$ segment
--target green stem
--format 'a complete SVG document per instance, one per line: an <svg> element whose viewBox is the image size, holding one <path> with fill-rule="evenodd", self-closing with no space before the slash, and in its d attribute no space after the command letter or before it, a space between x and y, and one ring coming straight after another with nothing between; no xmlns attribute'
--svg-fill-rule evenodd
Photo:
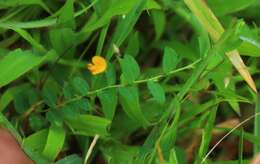
<svg viewBox="0 0 260 164"><path fill-rule="evenodd" d="M133 84L140 84L145 83L149 81L156 81L162 78L167 77L174 74L185 70L194 68L194 67L200 60L200 59L194 62L189 65L186 66L172 71L167 74L163 74L157 75L153 77L141 80L137 80L132 83ZM79 96L76 97L62 103L56 106L56 108L63 106L67 104L81 99L87 96L91 95L96 94L105 90L113 88L117 88L124 87L130 84L117 84L115 85L107 86L96 90L90 91L85 95Z"/></svg>

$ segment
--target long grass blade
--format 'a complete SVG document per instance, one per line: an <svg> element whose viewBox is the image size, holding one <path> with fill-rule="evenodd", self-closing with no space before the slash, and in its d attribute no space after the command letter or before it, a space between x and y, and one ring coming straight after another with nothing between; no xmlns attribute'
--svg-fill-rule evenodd
<svg viewBox="0 0 260 164"><path fill-rule="evenodd" d="M211 10L204 1L200 0L184 0L185 3L188 7L193 13L205 29L209 34L214 42L217 42L225 31L223 27L220 23L217 18ZM257 92L257 90L254 82L248 70L240 56L238 51L237 50L233 50L233 51L226 53L227 56L231 62L240 74L252 89L256 92Z"/></svg>

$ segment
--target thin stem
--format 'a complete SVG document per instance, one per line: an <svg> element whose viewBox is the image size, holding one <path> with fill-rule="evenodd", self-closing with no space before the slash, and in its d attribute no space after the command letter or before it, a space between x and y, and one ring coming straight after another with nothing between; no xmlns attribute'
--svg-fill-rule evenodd
<svg viewBox="0 0 260 164"><path fill-rule="evenodd" d="M164 77L170 76L170 75L189 69L194 68L194 64L195 65L202 60L200 59L186 66L172 71L167 74L163 74L157 75L153 77L141 80L137 80L132 83L133 84L138 84L145 83L149 81L153 81L158 80ZM115 85L107 86L96 90L90 91L85 95L79 96L76 97L62 103L57 105L56 108L63 106L67 104L81 99L87 96L91 95L96 94L105 90L113 88L118 88L123 87L129 85L127 84L117 84Z"/></svg>
<svg viewBox="0 0 260 164"><path fill-rule="evenodd" d="M195 65L201 61L201 59L199 59L194 62L186 66L172 71L167 74L163 74L157 75L156 76L141 80L137 80L132 83L135 84L139 84L144 83L150 81L155 81L165 77L168 77L174 74L185 70L194 68ZM63 106L67 104L81 99L87 96L91 95L96 94L105 90L114 88L118 88L126 86L128 84L118 84L114 85L108 86L101 88L100 88L96 90L90 91L85 95L75 97L67 101L64 101L64 102L57 105L56 106L55 108L58 108ZM43 103L43 100L40 100L40 101L33 105L30 109L35 108ZM30 112L26 114L28 115L34 110L30 110Z"/></svg>
<svg viewBox="0 0 260 164"><path fill-rule="evenodd" d="M89 148L86 155L84 162L84 164L87 164L87 162L90 156L93 151L95 145L96 145L98 138L99 140L99 135L95 135L94 139L93 139Z"/></svg>
<svg viewBox="0 0 260 164"><path fill-rule="evenodd" d="M233 128L218 141L210 150L205 156L202 161L202 163L204 163L208 157L221 142L233 132L241 126L257 116L260 115L260 112L257 112L259 113L254 113L256 114L252 115L237 125Z"/></svg>

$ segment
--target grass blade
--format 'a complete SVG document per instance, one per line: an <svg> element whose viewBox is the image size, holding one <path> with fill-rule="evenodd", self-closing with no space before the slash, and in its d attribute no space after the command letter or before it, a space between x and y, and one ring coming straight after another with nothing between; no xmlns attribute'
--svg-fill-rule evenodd
<svg viewBox="0 0 260 164"><path fill-rule="evenodd" d="M205 29L210 35L213 41L216 42L218 41L225 30L224 29L220 23L217 18L204 1L200 0L184 0L184 1L189 8L197 18L203 26ZM257 92L257 90L254 82L249 72L246 67L237 50L233 50L233 51L226 53L226 54L231 62L240 74L252 89L256 92Z"/></svg>
<svg viewBox="0 0 260 164"><path fill-rule="evenodd" d="M212 132L214 125L215 120L217 111L217 107L219 106L215 106L214 109L213 109L210 111L207 124L204 129L203 132L201 144L199 150L198 159L197 157L196 163L200 163L201 161L201 160L206 153L208 149L210 142L212 134Z"/></svg>

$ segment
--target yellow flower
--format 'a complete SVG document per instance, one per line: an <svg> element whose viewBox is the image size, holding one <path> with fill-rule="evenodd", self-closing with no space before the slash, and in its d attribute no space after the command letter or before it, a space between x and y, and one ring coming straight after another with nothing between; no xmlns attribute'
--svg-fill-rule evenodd
<svg viewBox="0 0 260 164"><path fill-rule="evenodd" d="M89 63L87 66L88 70L94 75L101 73L105 71L107 67L107 63L105 59L103 57L99 56L96 56L92 57L92 63Z"/></svg>

